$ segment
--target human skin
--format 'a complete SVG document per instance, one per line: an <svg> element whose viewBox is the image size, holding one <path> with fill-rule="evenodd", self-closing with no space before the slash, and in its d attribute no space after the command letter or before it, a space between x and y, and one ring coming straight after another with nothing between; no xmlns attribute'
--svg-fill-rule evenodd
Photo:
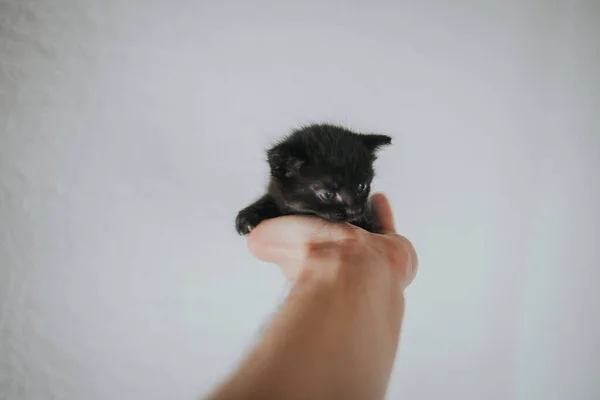
<svg viewBox="0 0 600 400"><path fill-rule="evenodd" d="M371 199L377 217L382 227L382 234L372 234L349 224L333 224L317 218L302 216L289 216L263 221L248 236L248 248L253 255L261 260L278 265L293 284L282 306L267 326L262 337L230 377L223 382L207 399L379 399L384 397L397 349L404 311L404 290L415 277L417 262L415 250L409 241L396 233L390 206L385 196L378 194Z"/></svg>

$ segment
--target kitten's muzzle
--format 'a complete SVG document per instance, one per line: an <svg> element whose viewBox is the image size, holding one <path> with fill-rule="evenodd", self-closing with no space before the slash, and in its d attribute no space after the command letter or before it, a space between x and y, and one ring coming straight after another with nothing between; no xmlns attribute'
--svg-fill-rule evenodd
<svg viewBox="0 0 600 400"><path fill-rule="evenodd" d="M361 219L364 215L364 207L354 207L350 208L346 208L335 211L330 213L316 214L330 221L335 222L352 222Z"/></svg>
<svg viewBox="0 0 600 400"><path fill-rule="evenodd" d="M364 211L364 207L360 206L358 207L354 207L346 209L346 212L349 217L356 217L362 215Z"/></svg>
<svg viewBox="0 0 600 400"><path fill-rule="evenodd" d="M358 220L362 218L364 214L364 207L360 206L358 207L354 207L345 209L346 218L345 218L348 222L352 222Z"/></svg>

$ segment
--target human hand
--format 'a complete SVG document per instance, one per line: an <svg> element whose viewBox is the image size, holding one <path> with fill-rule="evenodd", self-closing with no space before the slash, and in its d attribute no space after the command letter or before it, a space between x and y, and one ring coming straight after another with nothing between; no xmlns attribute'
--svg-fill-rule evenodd
<svg viewBox="0 0 600 400"><path fill-rule="evenodd" d="M331 223L319 218L303 216L288 216L262 221L248 236L248 248L253 255L261 260L279 265L287 278L293 281L307 271L324 274L337 271L337 267L350 264L355 265L362 264L370 266L382 265L387 267L398 276L403 288L407 287L415 277L418 262L416 253L411 243L404 237L396 233L390 204L384 194L374 194L371 199L375 215L381 226L382 234L373 234L349 224Z"/></svg>

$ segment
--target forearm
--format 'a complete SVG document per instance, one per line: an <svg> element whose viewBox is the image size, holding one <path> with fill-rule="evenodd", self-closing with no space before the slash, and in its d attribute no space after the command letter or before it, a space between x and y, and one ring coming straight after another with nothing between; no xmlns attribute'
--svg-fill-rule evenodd
<svg viewBox="0 0 600 400"><path fill-rule="evenodd" d="M275 399L321 399L344 398L370 399L383 398L395 355L404 307L402 288L399 279L393 272L377 265L352 265L347 263L333 269L334 273L324 274L319 271L319 267L306 269L295 283L281 309L271 322L262 339L236 372L211 399L248 398Z"/></svg>

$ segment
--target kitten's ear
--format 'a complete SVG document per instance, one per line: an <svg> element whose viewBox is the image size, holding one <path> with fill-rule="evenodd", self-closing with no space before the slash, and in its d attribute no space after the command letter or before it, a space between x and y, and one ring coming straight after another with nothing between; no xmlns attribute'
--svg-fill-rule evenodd
<svg viewBox="0 0 600 400"><path fill-rule="evenodd" d="M267 151L268 160L271 170L273 173L290 177L296 173L305 162L297 156L292 154L285 146L277 146Z"/></svg>
<svg viewBox="0 0 600 400"><path fill-rule="evenodd" d="M378 150L382 147L391 144L392 140L390 136L378 134L358 134L364 144L370 151L374 152Z"/></svg>

